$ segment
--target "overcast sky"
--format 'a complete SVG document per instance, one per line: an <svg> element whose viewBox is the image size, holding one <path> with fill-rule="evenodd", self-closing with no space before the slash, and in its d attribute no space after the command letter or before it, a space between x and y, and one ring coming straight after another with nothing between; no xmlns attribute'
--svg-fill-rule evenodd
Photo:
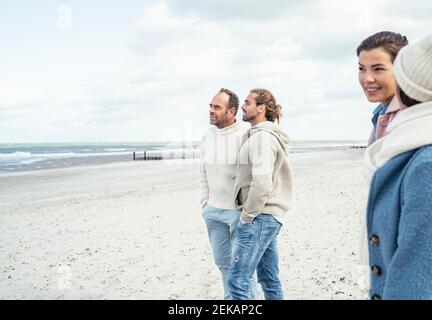
<svg viewBox="0 0 432 320"><path fill-rule="evenodd" d="M213 95L223 86L235 91L242 102L251 88L262 87L271 90L282 107L283 115L281 125L292 139L367 139L370 128L370 115L374 105L366 101L357 80L358 65L355 50L362 39L376 32L386 30L401 32L413 43L432 31L432 0L365 0L353 2L338 0L308 1L270 0L214 0L116 1L112 0L30 1L1 1L0 11L0 142L96 142L198 140L208 124L208 105Z"/></svg>

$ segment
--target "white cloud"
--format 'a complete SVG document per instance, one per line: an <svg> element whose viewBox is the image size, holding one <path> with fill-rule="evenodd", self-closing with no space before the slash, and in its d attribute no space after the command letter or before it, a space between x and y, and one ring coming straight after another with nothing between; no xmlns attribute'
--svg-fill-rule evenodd
<svg viewBox="0 0 432 320"><path fill-rule="evenodd" d="M357 82L357 59L354 51L362 39L377 31L392 30L406 34L413 42L432 29L432 21L425 12L432 9L430 1L379 1L365 0L355 7L339 0L298 2L290 1L205 1L169 1L160 1L145 8L138 21L130 21L131 42L128 54L117 58L112 53L107 60L107 45L97 51L97 45L88 52L77 47L74 52L81 52L86 62L80 70L79 60L73 62L73 69L79 76L74 83L66 74L51 72L56 78L38 83L32 78L33 86L16 78L6 87L6 81L0 82L0 141L46 140L91 141L159 140L163 136L180 136L191 128L196 133L187 136L197 136L208 124L208 102L221 87L227 87L237 92L242 102L249 89L260 86L270 89L282 105L284 117L282 123L289 135L297 139L318 137L333 138L367 138L370 124L369 118L372 107L365 99ZM54 67L68 60L63 56L61 60L54 55L50 58ZM96 68L91 68L96 57L101 57ZM112 39L113 49L120 49Z"/></svg>
<svg viewBox="0 0 432 320"><path fill-rule="evenodd" d="M237 20L267 21L277 19L289 13L293 13L304 10L308 6L313 3L313 0L304 0L300 2L292 0L273 0L264 2L259 0L206 0L205 2L198 0L184 0L180 1L172 0L165 1L175 12L182 15L198 15L210 20L216 21Z"/></svg>

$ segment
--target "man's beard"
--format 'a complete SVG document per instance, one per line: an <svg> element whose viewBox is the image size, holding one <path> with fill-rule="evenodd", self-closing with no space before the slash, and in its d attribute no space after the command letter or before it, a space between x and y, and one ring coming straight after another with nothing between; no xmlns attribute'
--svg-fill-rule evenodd
<svg viewBox="0 0 432 320"><path fill-rule="evenodd" d="M225 127L227 122L227 114L225 114L220 117L221 118L216 118L214 124L217 127Z"/></svg>

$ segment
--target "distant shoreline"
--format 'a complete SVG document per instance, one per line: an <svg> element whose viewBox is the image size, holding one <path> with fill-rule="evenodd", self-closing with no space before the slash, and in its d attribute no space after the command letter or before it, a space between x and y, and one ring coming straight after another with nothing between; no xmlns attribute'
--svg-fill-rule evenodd
<svg viewBox="0 0 432 320"><path fill-rule="evenodd" d="M137 161L143 161L145 151L148 160L167 159L192 159L195 161L199 159L200 153L199 146L191 143L185 143L183 150L182 145L109 145L49 145L43 146L39 145L13 148L9 145L0 145L0 175L9 172L14 172L40 170L105 164L109 163L120 162L133 161L133 153L136 152L136 157ZM292 154L339 150L362 149L366 147L366 143L358 141L314 141L295 141L291 142L289 152ZM115 149L107 148L111 146Z"/></svg>
<svg viewBox="0 0 432 320"><path fill-rule="evenodd" d="M132 161L132 155L108 155L106 156L97 156L79 157L75 157L56 159L51 159L43 160L36 162L32 163L13 166L0 169L0 175L8 172L31 171L36 170L55 169L80 166L98 165L117 162Z"/></svg>
<svg viewBox="0 0 432 320"><path fill-rule="evenodd" d="M43 170L51 170L78 167L100 166L100 165L133 162L139 163L146 161L140 160L133 161L133 153L126 155L88 156L89 157L74 157L58 159L49 159L27 164L18 165L13 167L8 170L0 169L0 177L15 172L27 172ZM334 155L338 154L345 158L364 152L364 149L360 148L335 148L333 149L319 148L304 150L290 151L291 156L299 159L304 158L308 160L313 160L315 154L319 157ZM199 163L199 159L196 155L194 159L189 156L183 160L177 153L176 157L169 159L155 160L158 161L169 161L180 162L184 161L186 164ZM148 159L149 162L156 159Z"/></svg>

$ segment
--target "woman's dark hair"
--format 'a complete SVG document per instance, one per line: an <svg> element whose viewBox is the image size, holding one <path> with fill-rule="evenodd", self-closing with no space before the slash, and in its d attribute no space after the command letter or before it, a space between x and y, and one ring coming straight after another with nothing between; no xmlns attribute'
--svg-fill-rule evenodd
<svg viewBox="0 0 432 320"><path fill-rule="evenodd" d="M421 103L421 102L411 98L398 86L398 93L401 101L406 107L410 107L415 105Z"/></svg>
<svg viewBox="0 0 432 320"><path fill-rule="evenodd" d="M393 63L400 49L408 44L407 37L400 34L388 31L383 31L374 34L363 40L357 49L357 56L359 56L362 51L368 51L374 49L381 48L385 50L386 52L390 54L392 62Z"/></svg>

